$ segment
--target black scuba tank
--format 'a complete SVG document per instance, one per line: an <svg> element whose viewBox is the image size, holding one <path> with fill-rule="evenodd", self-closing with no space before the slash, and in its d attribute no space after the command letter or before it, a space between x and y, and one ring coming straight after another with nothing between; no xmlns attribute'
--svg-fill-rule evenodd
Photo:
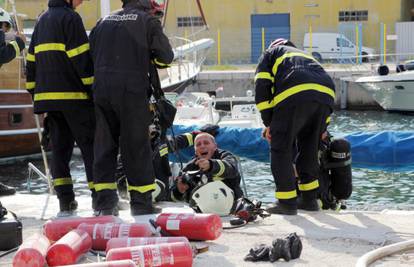
<svg viewBox="0 0 414 267"><path fill-rule="evenodd" d="M326 167L330 170L331 186L331 191L334 196L339 200L343 200L349 198L352 192L352 180L351 157L351 145L347 140L343 139L336 139L331 142L329 149L328 163Z"/></svg>

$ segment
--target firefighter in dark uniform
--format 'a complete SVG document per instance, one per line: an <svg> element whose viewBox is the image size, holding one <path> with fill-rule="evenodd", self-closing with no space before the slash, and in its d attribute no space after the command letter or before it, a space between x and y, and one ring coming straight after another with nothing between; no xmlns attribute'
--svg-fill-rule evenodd
<svg viewBox="0 0 414 267"><path fill-rule="evenodd" d="M269 47L262 56L256 70L255 81L255 98L256 104L266 128L264 132L265 137L269 140L271 148L271 167L276 186L275 198L279 201L267 209L269 213L295 215L298 208L317 212L319 208L316 200L318 188L318 147L321 135L326 129L326 122L332 110L335 97L334 83L318 62L311 56L296 48L293 43L285 39L276 39ZM296 167L299 177L298 187L302 197L297 200L296 181L293 164L294 145L296 141L299 153L296 162Z"/></svg>
<svg viewBox="0 0 414 267"><path fill-rule="evenodd" d="M69 165L73 150L75 140L82 153L89 187L92 192L93 200L95 196L93 181L93 143L95 124L91 87L94 79L92 59L89 52L89 43L81 17L73 9L81 4L83 0L49 0L48 5L49 9L40 16L34 29L27 57L27 79L26 88L32 94L34 103L34 112L37 114L48 113L43 126L49 130L52 147L52 157L51 170L54 185L60 205L60 216L70 215L77 207Z"/></svg>
<svg viewBox="0 0 414 267"><path fill-rule="evenodd" d="M15 39L7 43L6 42L5 33L9 32L11 28L12 22L11 18L8 12L0 8L0 68L1 65L9 62L18 56L23 49L25 48L25 44L23 39L24 37L19 33L16 34Z"/></svg>
<svg viewBox="0 0 414 267"><path fill-rule="evenodd" d="M11 29L12 21L9 13L4 10L0 8L0 68L1 65L9 62L18 56L23 49L25 48L25 44L23 38L25 37L17 33L15 39L7 43L6 42L5 34ZM0 196L12 195L16 192L14 188L6 185L0 182Z"/></svg>
<svg viewBox="0 0 414 267"><path fill-rule="evenodd" d="M214 137L208 133L198 133L194 140L195 157L183 168L182 172L201 170L203 174L207 177L207 181L201 181L204 183L214 181L221 181L234 191L234 201L243 196L243 192L240 187L241 178L238 167L238 159L231 153L224 150L218 149ZM198 181L196 176L186 178L183 176L177 177L171 189L171 200L176 201L189 201L191 197L191 193L200 181ZM187 134L189 141L193 142L191 136Z"/></svg>
<svg viewBox="0 0 414 267"><path fill-rule="evenodd" d="M94 96L98 131L95 136L95 147L94 180L98 198L97 209L99 215L117 214L116 206L118 199L116 188L115 174L117 163L118 146L121 151L121 159L127 179L130 198L131 214L136 215L153 213L154 209L152 205L151 192L155 189L154 174L151 157L152 153L149 139L148 128L151 122L148 93L150 89L149 72L151 61L159 67L166 67L173 61L173 52L167 37L163 33L160 21L148 12L151 7L148 0L123 0L123 9L100 20L90 34L90 40L95 69Z"/></svg>

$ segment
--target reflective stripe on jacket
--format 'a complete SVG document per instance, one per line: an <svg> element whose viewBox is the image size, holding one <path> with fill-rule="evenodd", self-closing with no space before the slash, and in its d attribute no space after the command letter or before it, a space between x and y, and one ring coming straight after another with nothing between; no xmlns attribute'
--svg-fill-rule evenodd
<svg viewBox="0 0 414 267"><path fill-rule="evenodd" d="M257 107L261 114L265 126L269 126L272 116L272 110L291 103L306 102L314 101L326 104L332 107L335 99L335 87L333 81L316 60L311 56L300 50L293 47L285 46L279 46L265 51L260 60L256 70L255 79L255 99Z"/></svg>
<svg viewBox="0 0 414 267"><path fill-rule="evenodd" d="M91 104L91 86L94 80L93 71L93 65L89 50L89 43L81 17L74 11L66 1L62 0L49 0L48 6L48 10L41 15L34 29L29 48L27 58L27 80L26 89L32 94L34 101L34 109L35 113L41 113L51 111L56 111L75 108L80 105Z"/></svg>

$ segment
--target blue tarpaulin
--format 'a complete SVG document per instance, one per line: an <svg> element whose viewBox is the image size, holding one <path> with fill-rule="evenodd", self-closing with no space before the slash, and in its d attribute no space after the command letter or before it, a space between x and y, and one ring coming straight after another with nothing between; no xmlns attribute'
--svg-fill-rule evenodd
<svg viewBox="0 0 414 267"><path fill-rule="evenodd" d="M358 132L343 136L351 143L352 151L352 166L361 168L378 169L389 171L403 171L414 170L414 132L381 131L383 132ZM240 128L220 127L219 133L216 137L217 144L221 148L229 151L240 157L244 157L256 161L269 162L269 145L261 136L262 129ZM187 132L191 132L198 129L196 126L174 126L173 130L175 135ZM193 148L188 148L179 153L182 162L188 161L194 153ZM176 155L171 155L171 160L177 161Z"/></svg>

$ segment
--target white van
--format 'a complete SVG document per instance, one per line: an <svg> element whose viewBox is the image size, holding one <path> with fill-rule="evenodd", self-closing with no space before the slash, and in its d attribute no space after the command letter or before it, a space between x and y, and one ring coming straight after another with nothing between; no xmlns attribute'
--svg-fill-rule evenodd
<svg viewBox="0 0 414 267"><path fill-rule="evenodd" d="M310 47L310 33L305 33L304 37L303 46L304 50L308 52L312 51L313 57L320 62L324 60L338 59L345 58L354 58L356 55L356 45L352 42L345 36L343 34L335 33L331 33L314 32L312 35L312 49ZM363 62L367 62L370 60L374 59L373 56L375 54L375 50L372 48L362 46L362 50Z"/></svg>

